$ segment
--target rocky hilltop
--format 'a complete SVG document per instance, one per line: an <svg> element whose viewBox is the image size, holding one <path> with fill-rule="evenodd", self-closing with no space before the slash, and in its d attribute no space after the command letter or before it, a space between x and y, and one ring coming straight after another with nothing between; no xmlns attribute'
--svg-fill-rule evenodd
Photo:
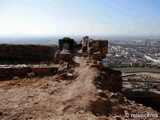
<svg viewBox="0 0 160 120"><path fill-rule="evenodd" d="M104 68L101 60L105 57L105 53L107 52L108 42L107 40L92 40L85 36L82 40L81 45L75 45L77 46L81 46L81 48L77 47L73 48L69 47L73 42L72 40L62 41L62 47L60 51L55 55L56 65L58 69L55 75L44 76L42 77L34 76L34 72L30 73L27 77L23 78L19 78L18 76L14 76L12 80L5 81L1 81L0 88L0 119L6 120L10 119L21 120L29 120L33 119L38 120L42 119L49 120L53 119L54 120L120 120L129 119L139 120L139 117L136 117L137 114L148 115L152 115L149 119L144 116L140 118L144 119L148 119L157 120L160 115L159 111L156 111L149 107L134 102L125 98L121 92L122 86L122 79L121 72L119 71L112 70L108 68ZM130 115L135 113L134 117ZM70 59L66 59L67 56Z"/></svg>

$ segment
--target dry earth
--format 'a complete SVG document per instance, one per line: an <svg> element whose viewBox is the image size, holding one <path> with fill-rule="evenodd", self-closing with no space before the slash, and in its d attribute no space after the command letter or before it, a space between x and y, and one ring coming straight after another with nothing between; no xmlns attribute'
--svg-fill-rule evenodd
<svg viewBox="0 0 160 120"><path fill-rule="evenodd" d="M8 81L4 81L0 83L0 119L3 120L108 120L112 119L119 120L124 120L125 118L124 114L127 110L130 113L156 113L160 115L157 111L152 110L150 107L146 107L140 104L138 104L133 101L128 100L119 93L112 93L108 91L103 91L96 88L93 81L95 77L98 73L96 68L91 68L86 64L86 60L79 56L75 56L75 61L81 65L75 68L75 73L79 76L73 80L57 80L57 75L53 76L47 76L42 78L24 79ZM104 110L108 110L107 114ZM136 119L135 117L131 119ZM102 108L107 107L104 109Z"/></svg>

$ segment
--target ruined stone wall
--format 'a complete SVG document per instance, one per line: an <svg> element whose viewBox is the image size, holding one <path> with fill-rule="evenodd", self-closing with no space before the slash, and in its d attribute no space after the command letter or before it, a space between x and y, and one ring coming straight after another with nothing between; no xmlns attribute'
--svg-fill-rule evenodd
<svg viewBox="0 0 160 120"><path fill-rule="evenodd" d="M74 41L75 40L68 37L64 37L63 39L59 39L59 50L63 50L63 45L64 43L68 43L69 45L69 49L67 50L74 50L75 48L76 42Z"/></svg>
<svg viewBox="0 0 160 120"><path fill-rule="evenodd" d="M1 44L0 47L0 64L13 63L21 63L34 62L38 62L50 60L53 60L54 55L56 50L57 50L58 46L50 47L52 46L35 45L15 45L5 44Z"/></svg>
<svg viewBox="0 0 160 120"><path fill-rule="evenodd" d="M99 69L100 69L99 74L100 75L96 77L94 81L98 89L107 90L111 91L112 92L121 92L122 86L122 75L121 71L116 71L108 68L104 68L102 60L103 59L106 57L106 53L108 52L108 41L106 40L97 40L89 39L88 35L87 37L86 35L84 38L83 36L81 43L82 43L82 47L81 49L85 57L87 57L87 63L90 64L91 67L95 67Z"/></svg>
<svg viewBox="0 0 160 120"><path fill-rule="evenodd" d="M90 39L88 38L90 37L86 36L82 38L82 52L86 52L87 50L87 41Z"/></svg>
<svg viewBox="0 0 160 120"><path fill-rule="evenodd" d="M91 59L100 60L104 59L106 56L107 51L108 53L108 41L106 40L96 40L90 39L88 38L90 37L86 36L82 38L82 43L81 41L82 45L82 52L86 53L88 57L91 57Z"/></svg>
<svg viewBox="0 0 160 120"><path fill-rule="evenodd" d="M72 59L73 55L71 54L74 53L75 48L77 44L74 40L75 39L72 39L68 37L64 37L63 39L59 39L59 51L58 49L55 55L54 61L55 63L59 63L60 60L66 61L67 62L72 61L73 57ZM65 46L66 43L67 46Z"/></svg>
<svg viewBox="0 0 160 120"><path fill-rule="evenodd" d="M43 66L34 67L34 64L33 66L23 67L19 67L15 66L13 67L9 67L3 68L5 67L0 67L0 81L2 77L2 79L8 78L6 79L11 79L15 76L22 77L26 77L27 75L27 73L29 73L33 72L35 75L36 76L42 76L49 75L53 75L57 73L58 68L53 66L49 66L45 67L46 66L42 67Z"/></svg>
<svg viewBox="0 0 160 120"><path fill-rule="evenodd" d="M109 90L111 92L121 92L122 88L122 78L121 74L122 75L121 71L118 71L107 68L104 68L102 72L101 70L99 73L99 77L98 75L95 80L93 81L95 81L95 85L96 85L98 89L105 90Z"/></svg>

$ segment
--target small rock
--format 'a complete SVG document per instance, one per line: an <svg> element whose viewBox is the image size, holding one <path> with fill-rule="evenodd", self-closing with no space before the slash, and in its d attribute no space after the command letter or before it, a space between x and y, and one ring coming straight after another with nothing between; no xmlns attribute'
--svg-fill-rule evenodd
<svg viewBox="0 0 160 120"><path fill-rule="evenodd" d="M0 112L0 116L4 115L2 114L4 113Z"/></svg>
<svg viewBox="0 0 160 120"><path fill-rule="evenodd" d="M17 106L16 104L15 108L19 107Z"/></svg>
<svg viewBox="0 0 160 120"><path fill-rule="evenodd" d="M38 102L34 102L34 104L38 104L40 102L36 101Z"/></svg>
<svg viewBox="0 0 160 120"><path fill-rule="evenodd" d="M79 112L80 114L84 114L86 112L84 110L80 110Z"/></svg>
<svg viewBox="0 0 160 120"><path fill-rule="evenodd" d="M100 89L98 89L98 92L102 92L102 90Z"/></svg>
<svg viewBox="0 0 160 120"><path fill-rule="evenodd" d="M31 119L32 119L32 115L31 117L28 118Z"/></svg>
<svg viewBox="0 0 160 120"><path fill-rule="evenodd" d="M74 75L71 73L67 73L67 76L71 76L70 77Z"/></svg>
<svg viewBox="0 0 160 120"><path fill-rule="evenodd" d="M120 116L115 116L113 117L117 120L122 120Z"/></svg>
<svg viewBox="0 0 160 120"><path fill-rule="evenodd" d="M112 98L116 99L116 95L113 93L111 93L110 97L111 95L111 99Z"/></svg>

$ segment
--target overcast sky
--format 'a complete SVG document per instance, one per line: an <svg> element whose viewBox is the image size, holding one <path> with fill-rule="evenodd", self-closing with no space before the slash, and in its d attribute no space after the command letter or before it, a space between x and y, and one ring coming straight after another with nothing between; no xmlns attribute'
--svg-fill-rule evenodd
<svg viewBox="0 0 160 120"><path fill-rule="evenodd" d="M38 35L145 35L149 34L154 35L160 35L160 0L0 0L0 34L9 34L15 32L19 32L27 34Z"/></svg>

